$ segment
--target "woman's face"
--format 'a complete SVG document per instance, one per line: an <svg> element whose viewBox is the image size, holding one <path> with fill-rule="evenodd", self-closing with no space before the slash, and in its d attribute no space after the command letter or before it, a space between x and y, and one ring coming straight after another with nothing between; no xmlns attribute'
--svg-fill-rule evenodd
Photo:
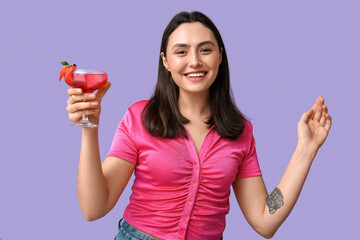
<svg viewBox="0 0 360 240"><path fill-rule="evenodd" d="M170 35L167 47L167 54L166 58L162 52L161 55L165 67L171 74L174 81L180 89L180 94L187 92L188 93L202 93L207 92L212 84L215 80L218 73L218 69L222 59L218 44L211 30L209 29L199 22L193 23L183 23Z"/></svg>

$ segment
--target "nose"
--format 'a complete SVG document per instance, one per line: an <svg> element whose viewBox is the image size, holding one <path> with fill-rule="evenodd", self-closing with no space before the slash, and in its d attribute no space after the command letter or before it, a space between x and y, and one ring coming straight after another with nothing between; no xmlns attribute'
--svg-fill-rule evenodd
<svg viewBox="0 0 360 240"><path fill-rule="evenodd" d="M191 57L190 60L190 66L194 68L201 66L202 63L201 58L198 53L194 52L193 52L190 57Z"/></svg>

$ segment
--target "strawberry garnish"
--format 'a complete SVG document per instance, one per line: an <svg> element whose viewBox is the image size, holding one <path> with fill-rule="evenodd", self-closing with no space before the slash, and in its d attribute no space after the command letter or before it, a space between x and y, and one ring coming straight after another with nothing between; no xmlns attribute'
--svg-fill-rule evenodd
<svg viewBox="0 0 360 240"><path fill-rule="evenodd" d="M74 64L65 68L65 73L64 75L66 83L71 86L72 84L73 73L76 69L76 64Z"/></svg>
<svg viewBox="0 0 360 240"><path fill-rule="evenodd" d="M61 81L61 80L65 75L65 81L70 85L72 73L74 72L76 68L76 64L70 65L66 61L62 61L61 63L63 66L60 73L59 81Z"/></svg>
<svg viewBox="0 0 360 240"><path fill-rule="evenodd" d="M60 82L63 77L65 73L65 69L70 65L65 61L62 61L61 63L63 66L60 73L60 74L59 80Z"/></svg>

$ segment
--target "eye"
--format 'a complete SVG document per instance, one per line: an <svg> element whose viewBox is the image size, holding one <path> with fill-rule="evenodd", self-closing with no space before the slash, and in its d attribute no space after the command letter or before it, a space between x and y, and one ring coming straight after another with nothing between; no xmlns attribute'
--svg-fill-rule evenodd
<svg viewBox="0 0 360 240"><path fill-rule="evenodd" d="M184 50L180 50L175 53L178 55L184 55L186 52Z"/></svg>
<svg viewBox="0 0 360 240"><path fill-rule="evenodd" d="M209 48L204 48L200 50L200 52L205 53L209 53L213 50Z"/></svg>

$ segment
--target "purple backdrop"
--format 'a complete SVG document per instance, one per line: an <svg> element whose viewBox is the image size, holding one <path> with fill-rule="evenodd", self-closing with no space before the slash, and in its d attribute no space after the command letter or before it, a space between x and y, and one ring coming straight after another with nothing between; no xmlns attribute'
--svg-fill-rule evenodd
<svg viewBox="0 0 360 240"><path fill-rule="evenodd" d="M113 239L117 231L117 222L122 215L131 192L130 183L115 208L105 218L89 223L83 218L77 201L76 181L81 129L71 126L66 112L67 86L58 80L61 59L85 68L98 68L107 70L112 87L104 98L100 132L100 149L103 157L107 154L116 128L127 108L135 101L149 97L155 84L161 35L167 23L175 13L184 10L201 10L215 21L224 39L229 58L233 91L240 109L252 119L260 164L268 191L272 190L280 179L296 145L297 139L296 126L301 114L309 109L318 95L324 96L334 121L329 137L316 158L297 204L289 217L273 238L282 240L323 239L360 239L359 226L359 193L360 118L358 101L360 64L360 2L356 0L332 1L327 0L299 1L196 1L184 0L175 2L163 0L151 1L44 1L13 1L0 2L0 26L1 112L0 157L0 240L37 239ZM224 239L261 239L246 222L232 193L230 212L227 216L227 224Z"/></svg>

